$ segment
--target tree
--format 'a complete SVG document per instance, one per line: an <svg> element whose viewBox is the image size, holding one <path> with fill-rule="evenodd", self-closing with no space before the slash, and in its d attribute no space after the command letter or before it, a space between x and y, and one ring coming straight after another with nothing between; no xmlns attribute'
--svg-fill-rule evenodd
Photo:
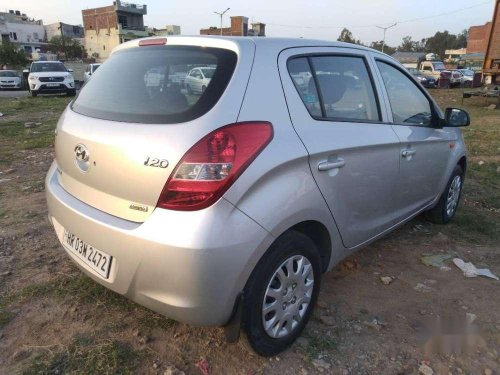
<svg viewBox="0 0 500 375"><path fill-rule="evenodd" d="M445 50L450 49L458 49L466 47L468 34L467 30L463 30L459 35L451 34L447 31L441 32L436 32L436 34L426 40L426 50L437 54L441 56L445 56Z"/></svg>
<svg viewBox="0 0 500 375"><path fill-rule="evenodd" d="M50 39L49 44L49 50L55 53L59 53L63 54L67 58L81 58L84 54L84 50L78 41L69 37L65 36L55 36Z"/></svg>
<svg viewBox="0 0 500 375"><path fill-rule="evenodd" d="M24 66L28 64L28 60L24 51L18 49L14 44L10 42L4 41L0 46L0 67L4 65L16 67Z"/></svg>
<svg viewBox="0 0 500 375"><path fill-rule="evenodd" d="M380 41L375 41L370 44L370 47L376 50L381 51L382 51L382 45L384 44L382 40ZM384 53L391 55L396 52L396 48L394 47L389 46L386 44L385 43L384 49Z"/></svg>
<svg viewBox="0 0 500 375"><path fill-rule="evenodd" d="M337 41L355 44L362 45L362 42L358 39L356 39L354 38L352 33L347 28L343 28Z"/></svg>

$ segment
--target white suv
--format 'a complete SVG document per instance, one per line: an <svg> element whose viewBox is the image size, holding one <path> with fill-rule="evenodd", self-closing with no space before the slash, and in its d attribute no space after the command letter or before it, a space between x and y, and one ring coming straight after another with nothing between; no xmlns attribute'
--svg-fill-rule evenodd
<svg viewBox="0 0 500 375"><path fill-rule="evenodd" d="M28 84L31 95L35 97L39 94L65 93L69 96L75 96L76 94L75 84L71 69L67 69L62 62L56 61L38 61L32 63L30 69L24 71L25 73L29 72L28 79Z"/></svg>

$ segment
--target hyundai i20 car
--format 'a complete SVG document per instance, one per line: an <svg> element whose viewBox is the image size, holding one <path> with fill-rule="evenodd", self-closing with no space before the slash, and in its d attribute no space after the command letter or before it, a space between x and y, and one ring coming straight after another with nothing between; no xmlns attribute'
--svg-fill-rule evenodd
<svg viewBox="0 0 500 375"><path fill-rule="evenodd" d="M467 163L464 142L459 127L469 125L469 115L461 109L448 108L444 113L411 74L391 57L365 47L337 42L298 39L198 37L172 37L135 40L120 45L63 113L57 125L55 145L56 157L45 179L50 221L64 250L85 274L104 286L172 319L195 325L225 326L228 338L236 340L241 327L250 346L260 355L271 356L287 348L300 334L310 318L320 290L322 276L344 258L423 212L437 223L449 223L458 208ZM205 67L212 69L210 82L199 93L187 88L177 76Z"/></svg>

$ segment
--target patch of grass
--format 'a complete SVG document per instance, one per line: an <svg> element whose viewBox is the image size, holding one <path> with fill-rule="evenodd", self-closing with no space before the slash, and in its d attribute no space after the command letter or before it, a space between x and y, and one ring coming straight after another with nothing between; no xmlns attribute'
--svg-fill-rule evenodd
<svg viewBox="0 0 500 375"><path fill-rule="evenodd" d="M40 354L34 357L23 373L27 375L44 374L133 374L143 358L145 354L136 350L132 349L130 345L117 340L96 340L90 337L84 336L76 336L70 346L65 350L50 355Z"/></svg>
<svg viewBox="0 0 500 375"><path fill-rule="evenodd" d="M166 317L146 309L144 309L144 313L139 317L137 322L141 327L148 328L160 328L165 330L171 327L177 323L173 320L169 319Z"/></svg>
<svg viewBox="0 0 500 375"><path fill-rule="evenodd" d="M443 232L459 240L480 244L489 243L499 243L500 239L500 221L497 214L490 214L478 208L462 205L457 211L456 215L448 225L441 228Z"/></svg>
<svg viewBox="0 0 500 375"><path fill-rule="evenodd" d="M338 345L337 341L333 338L325 335L323 336L310 335L305 337L309 340L308 341L307 345L304 349L309 360L317 358L319 354L323 354L326 353L331 352L337 349Z"/></svg>
<svg viewBox="0 0 500 375"><path fill-rule="evenodd" d="M14 316L14 314L2 307L0 307L0 329L1 329L11 321Z"/></svg>

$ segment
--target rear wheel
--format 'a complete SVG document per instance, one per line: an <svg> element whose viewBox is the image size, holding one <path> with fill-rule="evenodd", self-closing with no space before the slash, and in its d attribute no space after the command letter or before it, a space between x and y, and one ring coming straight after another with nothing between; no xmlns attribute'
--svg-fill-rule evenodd
<svg viewBox="0 0 500 375"><path fill-rule="evenodd" d="M278 238L258 264L251 276L245 288L245 305L243 319L243 326L249 344L254 351L263 356L272 356L278 354L292 344L301 333L310 318L319 293L321 278L321 260L317 249L313 241L302 233L290 231Z"/></svg>
<svg viewBox="0 0 500 375"><path fill-rule="evenodd" d="M74 97L76 94L76 90L72 89L74 90L71 90L67 91L66 95L70 97Z"/></svg>
<svg viewBox="0 0 500 375"><path fill-rule="evenodd" d="M432 222L440 224L447 224L454 216L460 200L464 177L464 173L461 167L457 164L446 186L445 190L442 194L436 206L432 209L426 212L426 217Z"/></svg>

